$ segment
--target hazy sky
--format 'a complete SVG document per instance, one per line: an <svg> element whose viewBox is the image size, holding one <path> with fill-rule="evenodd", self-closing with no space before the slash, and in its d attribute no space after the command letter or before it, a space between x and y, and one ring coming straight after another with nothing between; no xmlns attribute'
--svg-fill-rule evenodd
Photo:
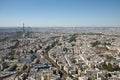
<svg viewBox="0 0 120 80"><path fill-rule="evenodd" d="M0 26L22 26L23 21L27 26L42 26L40 27L47 26L60 26L70 27L77 26L111 26L120 27L120 0L0 0Z"/></svg>

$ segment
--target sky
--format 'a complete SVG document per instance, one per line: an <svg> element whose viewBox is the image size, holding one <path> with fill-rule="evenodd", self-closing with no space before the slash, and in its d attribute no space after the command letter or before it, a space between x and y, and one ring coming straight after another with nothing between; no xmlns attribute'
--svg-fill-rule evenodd
<svg viewBox="0 0 120 80"><path fill-rule="evenodd" d="M85 26L89 27L120 27L120 0L0 0L0 27L18 26L22 26L23 22L26 26L34 27L32 26L43 27L81 27Z"/></svg>

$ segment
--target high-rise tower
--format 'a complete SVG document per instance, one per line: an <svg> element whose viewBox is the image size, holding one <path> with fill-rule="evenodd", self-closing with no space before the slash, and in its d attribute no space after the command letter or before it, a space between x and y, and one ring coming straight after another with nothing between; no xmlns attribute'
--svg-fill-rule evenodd
<svg viewBox="0 0 120 80"><path fill-rule="evenodd" d="M23 22L23 33L25 33L25 24Z"/></svg>

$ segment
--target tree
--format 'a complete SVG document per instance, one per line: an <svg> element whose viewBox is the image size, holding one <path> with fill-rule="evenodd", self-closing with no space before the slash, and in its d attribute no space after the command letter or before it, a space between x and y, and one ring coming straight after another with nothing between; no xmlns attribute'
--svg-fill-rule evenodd
<svg viewBox="0 0 120 80"><path fill-rule="evenodd" d="M110 60L114 60L116 59L112 56L108 55L106 55L106 59L112 61Z"/></svg>
<svg viewBox="0 0 120 80"><path fill-rule="evenodd" d="M96 47L98 45L102 43L100 41L96 41L91 43L92 47Z"/></svg>
<svg viewBox="0 0 120 80"><path fill-rule="evenodd" d="M33 52L34 54L33 50L30 50L31 55Z"/></svg>
<svg viewBox="0 0 120 80"><path fill-rule="evenodd" d="M76 33L72 35L69 40L69 43L73 41L76 41L77 34Z"/></svg>
<svg viewBox="0 0 120 80"><path fill-rule="evenodd" d="M95 80L95 78L93 77L89 77L88 80Z"/></svg>
<svg viewBox="0 0 120 80"><path fill-rule="evenodd" d="M73 58L72 57L71 62L75 64L76 62L77 61Z"/></svg>

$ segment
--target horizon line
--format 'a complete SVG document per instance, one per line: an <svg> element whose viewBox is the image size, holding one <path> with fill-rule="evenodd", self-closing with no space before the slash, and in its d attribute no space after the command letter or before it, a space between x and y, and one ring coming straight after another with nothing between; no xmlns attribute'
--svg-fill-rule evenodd
<svg viewBox="0 0 120 80"><path fill-rule="evenodd" d="M99 27L97 28L102 27L111 27L116 28L114 27L118 28L117 27L119 28L120 26L24 26L25 27L28 28L26 27L35 28L63 28L61 27L66 28L73 28L77 27L75 28L80 27L97 27L95 28ZM19 28L23 27L23 26L0 26L0 28Z"/></svg>

